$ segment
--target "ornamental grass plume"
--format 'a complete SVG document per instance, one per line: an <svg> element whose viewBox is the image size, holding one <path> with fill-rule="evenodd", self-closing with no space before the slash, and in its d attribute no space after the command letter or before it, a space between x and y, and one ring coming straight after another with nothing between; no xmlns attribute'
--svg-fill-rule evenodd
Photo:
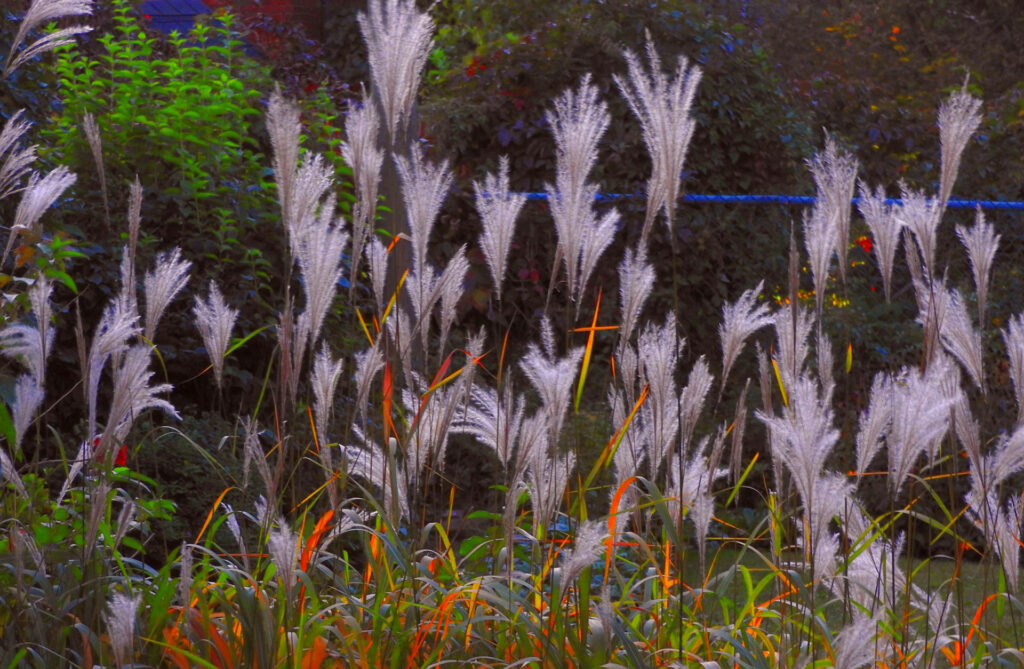
<svg viewBox="0 0 1024 669"><path fill-rule="evenodd" d="M643 246L639 246L635 249L627 248L618 269L620 288L619 292L622 316L619 331L620 348L629 341L638 322L644 306L652 291L655 279L655 271L653 265L646 262L646 252Z"/></svg>
<svg viewBox="0 0 1024 669"><path fill-rule="evenodd" d="M379 115L372 101L368 100L364 89L362 104L351 106L345 120L346 140L341 142L340 149L346 162L352 170L356 194L352 217L352 259L349 278L351 290L357 285L359 262L363 255L363 250L371 234L377 208L378 192L385 153L377 144L380 131Z"/></svg>
<svg viewBox="0 0 1024 669"><path fill-rule="evenodd" d="M223 360L230 342L230 336L239 312L228 306L215 282L211 280L207 300L196 295L193 310L196 320L196 324L212 364L217 386L221 389L223 382Z"/></svg>
<svg viewBox="0 0 1024 669"><path fill-rule="evenodd" d="M830 214L819 200L812 208L810 214L805 212L803 216L804 242L808 254L815 292L815 301L816 313L820 322L823 310L824 300L832 255L835 253L836 241L836 229L832 224Z"/></svg>
<svg viewBox="0 0 1024 669"><path fill-rule="evenodd" d="M856 472L859 477L867 472L873 458L883 446L883 441L892 427L893 380L887 373L878 373L873 380L870 392L868 407L860 416L856 441Z"/></svg>
<svg viewBox="0 0 1024 669"><path fill-rule="evenodd" d="M507 264L508 254L511 248L516 219L526 201L525 194L510 192L509 161L507 156L501 156L497 175L488 173L482 183L473 182L476 207L481 219L482 231L479 241L493 279L495 291L500 305Z"/></svg>
<svg viewBox="0 0 1024 669"><path fill-rule="evenodd" d="M985 373L984 353L980 333L974 329L964 300L958 290L945 288L939 284L933 291L942 296L937 299L945 299L947 303L942 312L944 316L938 324L942 347L962 364L983 394L987 393Z"/></svg>
<svg viewBox="0 0 1024 669"><path fill-rule="evenodd" d="M587 520L577 528L573 547L563 550L562 557L563 563L561 589L562 593L566 593L568 589L584 569L592 565L605 551L609 535L607 523L597 520Z"/></svg>
<svg viewBox="0 0 1024 669"><path fill-rule="evenodd" d="M328 447L327 432L336 391L343 369L343 359L333 359L325 342L314 359L311 382L314 396L313 408L316 443L316 451L322 465L327 482L327 489L332 509L338 506L338 492L334 482L334 468L332 449Z"/></svg>
<svg viewBox="0 0 1024 669"><path fill-rule="evenodd" d="M431 232L443 202L453 182L453 177L446 161L437 166L428 161L421 146L413 143L409 150L409 156L395 155L395 162L401 182L403 195L413 251L413 261L411 273L423 275L427 266L426 255Z"/></svg>
<svg viewBox="0 0 1024 669"><path fill-rule="evenodd" d="M76 176L63 166L59 166L41 178L36 172L30 173L28 182L24 188L10 228L10 232L3 256L0 260L0 267L6 262L6 258L16 239L24 231L38 233L37 225L39 220L45 212L76 180Z"/></svg>
<svg viewBox="0 0 1024 669"><path fill-rule="evenodd" d="M318 341L324 320L334 298L338 284L344 272L343 253L350 237L344 229L344 220L340 217L334 218L335 197L332 193L324 202L319 215L306 224L298 233L295 245L296 257L302 277L302 283L306 299L305 312L309 314L309 328L307 345L311 347Z"/></svg>
<svg viewBox="0 0 1024 669"><path fill-rule="evenodd" d="M905 184L901 184L901 198L902 204L895 208L895 215L902 226L908 227L913 234L920 252L922 265L927 277L935 277L935 260L937 231L942 215L942 204L935 200L928 199L923 192L909 189ZM916 264L910 263L913 272Z"/></svg>
<svg viewBox="0 0 1024 669"><path fill-rule="evenodd" d="M683 455L687 453L697 422L702 411L707 395L713 384L714 378L709 370L709 366L705 357L701 356L693 365L686 385L681 392L678 399L679 447Z"/></svg>
<svg viewBox="0 0 1024 669"><path fill-rule="evenodd" d="M960 166L962 154L970 138L980 125L982 118L980 111L981 101L967 93L967 81L962 89L954 93L939 106L938 119L941 153L941 167L939 196L940 208L944 209L949 200Z"/></svg>
<svg viewBox="0 0 1024 669"><path fill-rule="evenodd" d="M825 150L810 159L808 165L816 184L817 194L816 209L820 207L826 225L832 230L830 237L838 256L840 276L845 286L846 280L847 259L851 205L857 179L858 163L854 156L846 152L840 151L832 136L826 135Z"/></svg>
<svg viewBox="0 0 1024 669"><path fill-rule="evenodd" d="M744 343L751 334L764 327L772 324L773 318L767 304L756 304L765 283L761 281L755 289L745 291L734 303L722 305L722 320L718 330L723 353L723 373L720 393L723 392L732 366L743 348Z"/></svg>
<svg viewBox="0 0 1024 669"><path fill-rule="evenodd" d="M949 368L953 363L943 356L923 374L916 369L904 368L894 380L892 387L892 427L886 438L889 475L887 480L890 492L895 496L899 493L919 455L926 454L933 460L949 427L949 417L952 401L942 389L942 378L950 373Z"/></svg>
<svg viewBox="0 0 1024 669"><path fill-rule="evenodd" d="M388 248L375 237L371 237L368 244L364 248L364 252L368 264L372 290L374 295L376 308L382 313L384 309L384 293L387 275L388 255Z"/></svg>
<svg viewBox="0 0 1024 669"><path fill-rule="evenodd" d="M122 292L113 298L104 311L94 334L88 357L86 394L88 411L88 437L85 443L89 444L93 436L97 434L96 425L98 388L104 367L111 356L119 355L129 348L128 340L141 332L137 324L138 315L133 308L123 286Z"/></svg>
<svg viewBox="0 0 1024 669"><path fill-rule="evenodd" d="M612 239L620 216L614 208L599 218L592 206L599 187L586 181L598 157L597 146L610 121L606 104L599 100L598 90L588 74L583 77L577 90L568 89L554 103L554 107L545 114L556 144L556 177L554 186L549 184L545 187L558 238L558 255L564 264L568 294L578 312L582 296L594 266Z"/></svg>
<svg viewBox="0 0 1024 669"><path fill-rule="evenodd" d="M895 256L900 240L900 233L903 227L901 222L896 216L893 206L887 204L884 190L880 185L872 192L862 180L859 188L860 198L858 208L872 235L872 249L876 257L882 279L887 304L891 302L891 280Z"/></svg>
<svg viewBox="0 0 1024 669"><path fill-rule="evenodd" d="M451 427L451 433L470 435L479 443L494 452L505 471L512 471L515 455L525 415L525 398L521 395L515 396L513 381L506 375L500 391L474 384L471 389L469 401L464 411L459 412Z"/></svg>
<svg viewBox="0 0 1024 669"><path fill-rule="evenodd" d="M111 596L107 610L103 615L103 619L106 626L111 649L114 655L115 665L120 669L128 665L133 658L136 621L140 604L142 599L141 595L130 596L121 592L116 592Z"/></svg>
<svg viewBox="0 0 1024 669"><path fill-rule="evenodd" d="M649 397L640 410L638 417L646 425L650 439L646 445L648 476L654 480L679 432L680 420L679 398L675 378L678 361L685 342L677 336L675 315L670 313L662 326L648 324L638 338L637 353L642 381L649 389Z"/></svg>
<svg viewBox="0 0 1024 669"><path fill-rule="evenodd" d="M31 166L35 159L35 144L25 147L19 146L22 138L31 126L30 122L21 118L25 110L18 110L6 121L0 134L0 200L20 191L22 179L31 172Z"/></svg>
<svg viewBox="0 0 1024 669"><path fill-rule="evenodd" d="M975 283L978 300L978 310L979 326L984 327L987 298L992 263L999 244L1000 235L996 234L994 226L986 221L982 211L979 206L976 210L975 225L969 229L958 225L955 232L967 251Z"/></svg>
<svg viewBox="0 0 1024 669"><path fill-rule="evenodd" d="M151 349L148 345L139 344L131 347L122 355L113 373L113 390L108 419L101 439L94 455L99 460L115 454L114 445L124 442L136 418L144 411L151 408L158 408L176 418L180 418L175 408L157 394L169 392L173 387L169 384L150 385L153 374L149 369Z"/></svg>
<svg viewBox="0 0 1024 669"><path fill-rule="evenodd" d="M103 155L102 139L98 125L93 114L87 112L83 117L82 126L97 169L97 174L104 211L104 220L108 230L112 229L110 217L109 202Z"/></svg>
<svg viewBox="0 0 1024 669"><path fill-rule="evenodd" d="M1003 341L1006 347L1010 378L1013 384L1015 398L1018 410L1017 425L1024 424L1024 314L1016 314L1009 319L1006 329L1001 331Z"/></svg>
<svg viewBox="0 0 1024 669"><path fill-rule="evenodd" d="M535 536L542 536L555 519L576 463L576 455L571 451L561 455L548 456L545 449L535 448L531 450L526 479L533 510L534 520Z"/></svg>
<svg viewBox="0 0 1024 669"><path fill-rule="evenodd" d="M283 97L279 85L275 85L274 90L269 99L265 121L272 148L272 166L286 234L290 231L293 218L291 210L296 169L299 159L301 127L300 112L298 107Z"/></svg>
<svg viewBox="0 0 1024 669"><path fill-rule="evenodd" d="M180 249L176 247L172 251L158 254L153 271L145 273L144 282L145 304L145 327L143 335L147 341L153 342L159 322L167 307L189 280L189 273L192 263L182 258Z"/></svg>
<svg viewBox="0 0 1024 669"><path fill-rule="evenodd" d="M557 443L572 394L572 386L576 378L584 351L583 347L578 347L571 350L563 357L557 358L550 349L543 352L534 344L530 344L527 354L520 360L520 367L541 398L541 410L547 422L551 443Z"/></svg>
<svg viewBox="0 0 1024 669"><path fill-rule="evenodd" d="M677 527L681 524L684 511L695 527L695 537L702 567L706 564L706 540L714 510L714 502L710 492L711 484L728 473L725 469L710 468L706 452L707 442L705 438L689 460L683 450L675 451L668 459L668 482L666 493L669 503L669 513Z"/></svg>
<svg viewBox="0 0 1024 669"><path fill-rule="evenodd" d="M47 360L52 349L56 332L51 325L52 312L50 302L50 296L52 292L52 284L45 275L40 274L28 291L35 325L29 325L22 323L7 324L0 332L0 350L5 356L16 359L27 369L29 374L40 388L45 387L45 372Z"/></svg>
<svg viewBox="0 0 1024 669"><path fill-rule="evenodd" d="M614 81L641 124L643 138L652 162L652 174L647 184L647 208L639 246L645 249L650 229L659 212L664 210L666 226L671 230L680 189L680 181L689 145L696 126L696 121L691 112L692 104L702 73L699 65L690 66L684 56L678 57L674 75L671 79L663 72L661 62L649 33L646 33L646 51L650 65L650 72L646 71L638 56L628 49L624 53L628 70L628 78L613 75Z"/></svg>
<svg viewBox="0 0 1024 669"><path fill-rule="evenodd" d="M360 12L357 19L367 47L369 64L374 87L374 94L380 102L385 120L385 127L392 146L401 133L402 127L409 122L417 89L432 43L433 23L428 14L418 10L413 0L370 0L367 13Z"/></svg>
<svg viewBox="0 0 1024 669"><path fill-rule="evenodd" d="M44 26L48 23L64 17L90 15L93 9L93 0L32 0L28 10L20 22L19 29L11 43L10 50L4 63L2 75L5 79L20 65L41 54L61 46L74 43L72 38L76 35L91 31L90 26L73 26L47 32L41 37L29 44L24 43L30 33Z"/></svg>

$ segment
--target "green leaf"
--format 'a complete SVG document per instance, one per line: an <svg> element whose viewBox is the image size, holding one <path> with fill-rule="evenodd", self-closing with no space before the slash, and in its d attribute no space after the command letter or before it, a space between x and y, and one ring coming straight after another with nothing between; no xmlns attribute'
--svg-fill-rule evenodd
<svg viewBox="0 0 1024 669"><path fill-rule="evenodd" d="M12 419L5 403L0 402L0 433L5 437L9 444L13 447L15 443L16 435ZM17 458L19 454L19 449L16 449L14 454Z"/></svg>
<svg viewBox="0 0 1024 669"><path fill-rule="evenodd" d="M77 286L71 276L65 272L53 267L51 267L44 270L44 274L50 278L54 278L60 281L74 293L78 294Z"/></svg>

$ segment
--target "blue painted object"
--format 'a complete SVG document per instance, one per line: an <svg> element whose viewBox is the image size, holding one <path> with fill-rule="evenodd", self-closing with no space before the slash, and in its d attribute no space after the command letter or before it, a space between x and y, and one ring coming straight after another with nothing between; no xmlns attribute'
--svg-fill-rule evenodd
<svg viewBox="0 0 1024 669"><path fill-rule="evenodd" d="M181 35L188 33L193 27L196 15L209 14L212 10L200 0L146 0L139 8L140 14L146 17L153 27L165 33L176 31Z"/></svg>

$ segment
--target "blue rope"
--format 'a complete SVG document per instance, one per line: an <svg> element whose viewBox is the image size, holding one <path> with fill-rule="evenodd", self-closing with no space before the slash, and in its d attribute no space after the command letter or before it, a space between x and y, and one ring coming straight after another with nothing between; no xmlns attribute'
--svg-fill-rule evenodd
<svg viewBox="0 0 1024 669"><path fill-rule="evenodd" d="M754 204L813 205L816 198L812 196L762 195L715 195L685 194L680 199L686 203L713 203ZM947 207L952 208L974 208L1024 211L1024 201L970 200L949 200ZM643 194L597 194L594 199L601 202L629 198L643 198ZM548 193L524 193L528 200L548 200ZM901 205L902 201L896 197L885 200L886 205ZM856 197L851 200L853 204L858 204L862 198Z"/></svg>

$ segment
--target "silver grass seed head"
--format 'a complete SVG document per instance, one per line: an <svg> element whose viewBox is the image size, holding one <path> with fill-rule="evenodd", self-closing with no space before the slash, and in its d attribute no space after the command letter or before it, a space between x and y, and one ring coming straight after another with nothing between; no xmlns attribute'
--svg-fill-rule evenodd
<svg viewBox="0 0 1024 669"><path fill-rule="evenodd" d="M722 314L722 322L719 326L719 333L723 354L723 366L722 387L726 384L732 366L740 353L747 338L758 330L773 323L773 318L766 303L758 305L757 301L763 287L763 280L755 289L746 291L733 303L723 305Z"/></svg>
<svg viewBox="0 0 1024 669"><path fill-rule="evenodd" d="M823 310L824 300L832 257L835 252L836 242L836 229L831 222L831 214L822 203L818 202L812 208L809 214L805 213L803 218L804 240L809 259L815 293L816 313L820 316Z"/></svg>
<svg viewBox="0 0 1024 669"><path fill-rule="evenodd" d="M831 134L826 136L825 149L807 162L816 185L818 201L815 206L821 208L825 223L831 230L831 238L839 260L839 271L844 284L846 280L847 259L851 202L856 185L858 162L852 154L840 150Z"/></svg>
<svg viewBox="0 0 1024 669"><path fill-rule="evenodd" d="M962 154L970 138L980 125L982 118L980 113L981 101L967 93L965 80L963 89L955 92L939 106L938 122L941 152L941 169L939 199L943 207L948 202L960 165Z"/></svg>
<svg viewBox="0 0 1024 669"><path fill-rule="evenodd" d="M871 233L873 241L872 245L883 281L883 285L887 302L891 301L891 280L895 256L899 243L903 224L897 217L892 206L887 204L884 190L880 185L872 192L864 181L860 181L860 199L858 207Z"/></svg>
<svg viewBox="0 0 1024 669"><path fill-rule="evenodd" d="M905 184L901 184L901 198L902 204L895 208L895 216L902 226L909 228L913 234L919 248L924 269L928 276L936 276L935 258L937 238L937 231L942 215L942 207L941 202L927 198L923 192L909 189Z"/></svg>
<svg viewBox="0 0 1024 669"><path fill-rule="evenodd" d="M38 233L38 222L47 209L76 181L76 176L64 166L59 166L42 177L33 171L29 176L29 180L23 191L15 213L3 258L4 262L18 235L24 231Z"/></svg>
<svg viewBox="0 0 1024 669"><path fill-rule="evenodd" d="M499 302L501 298L509 252L511 248L516 219L526 201L526 195L511 192L509 174L509 161L507 156L501 156L497 175L488 173L482 183L474 182L475 199L476 207L481 219L482 231L479 243L490 270Z"/></svg>
<svg viewBox="0 0 1024 669"><path fill-rule="evenodd" d="M324 205L320 215L300 232L296 241L297 259L302 277L306 300L305 311L309 314L310 322L308 346L315 345L321 332L323 321L329 310L344 271L343 254L349 238L341 218L333 219L335 199L331 196Z"/></svg>
<svg viewBox="0 0 1024 669"><path fill-rule="evenodd" d="M20 190L23 178L29 174L36 156L35 152L36 146L32 145L25 147L19 146L23 137L31 126L30 122L22 118L23 110L18 110L6 121L0 134L0 200Z"/></svg>
<svg viewBox="0 0 1024 669"><path fill-rule="evenodd" d="M87 400L89 421L88 426L89 440L96 432L97 398L99 385L103 370L110 357L120 354L128 349L128 340L141 332L137 324L138 316L123 287L122 292L112 299L105 309L94 334L88 357Z"/></svg>
<svg viewBox="0 0 1024 669"><path fill-rule="evenodd" d="M627 248L619 267L620 289L620 301L622 313L622 322L619 335L621 340L628 342L637 323L644 306L653 288L655 277L654 266L646 262L646 251L642 246L635 249Z"/></svg>
<svg viewBox="0 0 1024 669"><path fill-rule="evenodd" d="M419 144L413 144L409 149L409 157L398 155L394 157L401 183L413 251L412 273L422 273L426 266L427 247L434 224L444 200L453 182L453 176L446 161L436 166L426 159L423 149Z"/></svg>
<svg viewBox="0 0 1024 669"><path fill-rule="evenodd" d="M158 325L168 305L188 282L191 262L181 257L180 249L176 247L172 251L158 254L153 270L146 273L143 284L146 304L144 338L152 343Z"/></svg>
<svg viewBox="0 0 1024 669"><path fill-rule="evenodd" d="M273 168L279 202L282 209L282 218L286 232L290 229L293 218L291 210L294 185L299 158L301 127L299 109L294 103L284 98L278 85L276 85L268 104L266 118L266 125L270 138L273 156Z"/></svg>
<svg viewBox="0 0 1024 669"><path fill-rule="evenodd" d="M352 263L350 282L354 286L359 257L363 255L364 246L372 231L372 223L376 214L378 191L385 152L377 145L380 122L376 108L363 92L363 104L351 106L345 120L346 138L340 145L342 156L353 172L357 200L353 209L352 256L357 261Z"/></svg>
<svg viewBox="0 0 1024 669"><path fill-rule="evenodd" d="M133 659L133 651L136 621L141 600L141 595L130 596L121 592L115 592L111 597L106 611L103 616L117 667L123 667Z"/></svg>
<svg viewBox="0 0 1024 669"><path fill-rule="evenodd" d="M32 0L28 10L23 17L17 33L11 43L10 50L4 64L2 76L6 78L18 67L32 58L62 45L73 43L72 36L92 30L87 26L78 26L63 28L44 35L31 44L25 45L25 40L31 32L50 22L64 17L90 15L93 9L93 0Z"/></svg>
<svg viewBox="0 0 1024 669"><path fill-rule="evenodd" d="M605 549L609 535L607 523L599 520L590 520L583 523L576 531L574 546L570 549L563 551L562 589L563 593L576 579L585 568L592 565L601 556Z"/></svg>
<svg viewBox="0 0 1024 669"><path fill-rule="evenodd" d="M988 289L992 264L1000 241L1000 235L996 234L994 226L986 221L982 211L979 206L976 211L975 225L969 229L958 225L955 232L967 251L975 283L978 300L978 311L979 325L983 327L985 323L985 315Z"/></svg>
<svg viewBox="0 0 1024 669"><path fill-rule="evenodd" d="M323 343L314 359L311 383L314 395L313 406L321 453L330 451L325 447L328 427L337 386L344 368L344 359L334 360L326 343Z"/></svg>
<svg viewBox="0 0 1024 669"><path fill-rule="evenodd" d="M675 73L670 79L663 71L660 59L648 32L646 48L650 69L646 70L638 57L631 51L624 52L628 70L628 78L613 76L617 86L641 124L644 141L652 161L652 173L647 186L648 204L642 236L646 240L651 224L659 212L664 210L666 223L671 229L680 188L680 180L688 149L697 123L691 112L692 104L702 73L699 66L690 66L685 56L678 57Z"/></svg>
<svg viewBox="0 0 1024 669"><path fill-rule="evenodd" d="M382 107L386 128L392 144L402 133L403 125L409 122L422 70L426 62L432 43L433 23L428 14L418 11L414 0L370 0L367 12L358 14L358 21L367 47L374 92Z"/></svg>
<svg viewBox="0 0 1024 669"><path fill-rule="evenodd" d="M231 333L239 312L228 306L215 282L211 281L209 285L209 292L207 300L196 295L193 310L196 320L196 324L202 338L213 367L216 383L219 389L223 385L223 360L229 344Z"/></svg>
<svg viewBox="0 0 1024 669"><path fill-rule="evenodd" d="M365 246L364 251L370 270L371 285L373 292L377 309L382 313L384 309L384 293L386 280L388 259L388 248L373 235Z"/></svg>
<svg viewBox="0 0 1024 669"><path fill-rule="evenodd" d="M441 276L440 303L440 317L441 327L439 343L439 352L442 356L447 349L447 341L450 330L457 316L457 306L464 293L465 280L470 270L470 264L466 254L466 246L462 245L456 252L454 256L450 259Z"/></svg>
<svg viewBox="0 0 1024 669"><path fill-rule="evenodd" d="M15 398L11 408L11 419L13 423L15 438L12 449L17 457L20 453L20 445L27 430L33 421L37 412L45 397L45 391L36 378L28 374L18 376L15 386Z"/></svg>
<svg viewBox="0 0 1024 669"><path fill-rule="evenodd" d="M1017 314L1009 319L1006 329L1001 332L1006 349L1010 376L1013 385L1015 398L1018 410L1017 425L1024 424L1024 314Z"/></svg>

